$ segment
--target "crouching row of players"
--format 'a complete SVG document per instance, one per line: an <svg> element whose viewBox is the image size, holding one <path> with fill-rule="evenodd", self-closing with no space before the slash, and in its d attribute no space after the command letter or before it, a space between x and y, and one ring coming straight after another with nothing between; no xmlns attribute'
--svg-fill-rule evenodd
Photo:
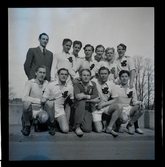
<svg viewBox="0 0 165 167"><path fill-rule="evenodd" d="M36 77L26 82L22 98L23 102L22 127L22 135L28 136L31 130L31 126L34 125L34 131L38 132L42 130L48 130L50 135L55 135L57 127L62 133L67 133L72 129L78 136L82 136L84 132L90 132L93 130L97 132L101 132L103 131L112 135L115 137L118 136L118 132L123 132L121 124L127 124L126 126L128 133L133 135L136 132L143 135L143 131L138 126L137 121L142 115L144 111L144 106L142 102L137 100L136 92L134 88L130 90L128 85L129 75L129 71L122 70L119 75L122 84L116 85L108 80L109 73L109 69L105 67L101 67L98 72L98 77L91 79L91 71L87 69L82 69L80 76L80 80L72 85L65 83L69 74L67 69L63 68L59 69L58 74L58 80L49 83L45 80L46 72L46 67L41 66L36 69ZM134 124L135 130L133 127Z"/></svg>

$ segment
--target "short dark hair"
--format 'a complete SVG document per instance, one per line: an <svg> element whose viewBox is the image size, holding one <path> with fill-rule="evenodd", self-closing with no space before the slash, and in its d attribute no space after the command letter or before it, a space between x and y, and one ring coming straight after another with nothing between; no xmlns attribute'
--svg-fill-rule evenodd
<svg viewBox="0 0 165 167"><path fill-rule="evenodd" d="M44 65L40 65L36 67L35 71L36 73L39 69L40 68L45 68L47 71L47 67Z"/></svg>
<svg viewBox="0 0 165 167"><path fill-rule="evenodd" d="M64 68L61 68L57 71L58 75L59 75L62 70L67 71L68 75L69 73L68 69Z"/></svg>
<svg viewBox="0 0 165 167"><path fill-rule="evenodd" d="M122 70L119 72L119 76L120 78L122 74L127 73L128 75L129 76L130 76L130 72L126 70Z"/></svg>
<svg viewBox="0 0 165 167"><path fill-rule="evenodd" d="M82 42L81 41L77 41L77 40L73 42L73 48L76 44L80 45L80 48L82 48Z"/></svg>
<svg viewBox="0 0 165 167"><path fill-rule="evenodd" d="M98 72L100 75L101 70L107 70L109 75L110 73L110 71L107 67L103 66L99 68Z"/></svg>
<svg viewBox="0 0 165 167"><path fill-rule="evenodd" d="M105 47L102 45L100 44L96 46L95 51L96 52L98 48L102 47L105 52Z"/></svg>
<svg viewBox="0 0 165 167"><path fill-rule="evenodd" d="M39 39L41 39L42 35L46 35L49 39L49 37L46 33L42 33L39 35Z"/></svg>
<svg viewBox="0 0 165 167"><path fill-rule="evenodd" d="M85 51L86 47L91 47L93 52L94 52L94 47L92 45L88 44L86 44L83 49L84 49Z"/></svg>
<svg viewBox="0 0 165 167"><path fill-rule="evenodd" d="M91 77L91 75L92 75L90 70L85 68L86 69L82 69L80 72L80 75L82 75L82 72L85 71L89 72Z"/></svg>
<svg viewBox="0 0 165 167"><path fill-rule="evenodd" d="M119 48L117 47L122 46L125 51L127 48L127 46L125 44L121 43L116 47Z"/></svg>
<svg viewBox="0 0 165 167"><path fill-rule="evenodd" d="M68 38L64 38L66 39L63 39L62 45L65 45L65 43L70 42L71 42L71 46L72 44L72 40Z"/></svg>

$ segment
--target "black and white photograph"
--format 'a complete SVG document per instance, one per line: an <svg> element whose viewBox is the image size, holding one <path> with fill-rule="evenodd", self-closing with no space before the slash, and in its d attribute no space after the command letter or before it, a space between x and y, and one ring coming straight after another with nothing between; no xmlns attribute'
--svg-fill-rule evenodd
<svg viewBox="0 0 165 167"><path fill-rule="evenodd" d="M155 71L154 16L155 12L154 7L83 7L33 8L23 8L8 8L8 63L9 117L9 161L29 161L80 160L155 160Z"/></svg>

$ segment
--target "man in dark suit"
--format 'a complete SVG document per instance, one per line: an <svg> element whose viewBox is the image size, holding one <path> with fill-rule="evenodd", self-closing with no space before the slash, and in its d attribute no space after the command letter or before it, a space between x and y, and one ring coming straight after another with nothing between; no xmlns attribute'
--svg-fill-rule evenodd
<svg viewBox="0 0 165 167"><path fill-rule="evenodd" d="M34 48L29 48L28 53L27 51L26 59L24 65L24 69L25 73L27 76L29 80L35 78L35 71L37 66L41 65L45 65L47 68L46 77L45 79L49 81L50 81L50 73L52 65L53 57L53 53L45 48L49 40L49 36L45 33L43 33L39 35L39 40L38 38L40 45L38 47Z"/></svg>

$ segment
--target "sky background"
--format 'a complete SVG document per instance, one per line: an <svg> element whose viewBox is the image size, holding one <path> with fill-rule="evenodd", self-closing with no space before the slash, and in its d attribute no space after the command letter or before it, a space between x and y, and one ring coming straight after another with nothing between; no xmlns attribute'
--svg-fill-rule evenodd
<svg viewBox="0 0 165 167"><path fill-rule="evenodd" d="M92 44L95 48L98 44L102 44L105 48L110 47L114 47L116 52L116 48L119 43L124 43L127 47L126 54L132 57L138 55L154 59L154 7L130 7L128 8L124 7L116 8L111 8L8 8L8 36L9 40L8 47L8 60L9 84L13 87L13 91L16 93L15 98L21 98L23 89L27 78L24 71L23 65L25 61L27 51L31 47L35 47L39 46L38 35L44 32L49 35L49 42L46 48L54 53L53 54L62 52L62 42L64 38L69 38L73 41L76 40L80 40L84 46L87 44ZM83 48L79 55L84 56Z"/></svg>

